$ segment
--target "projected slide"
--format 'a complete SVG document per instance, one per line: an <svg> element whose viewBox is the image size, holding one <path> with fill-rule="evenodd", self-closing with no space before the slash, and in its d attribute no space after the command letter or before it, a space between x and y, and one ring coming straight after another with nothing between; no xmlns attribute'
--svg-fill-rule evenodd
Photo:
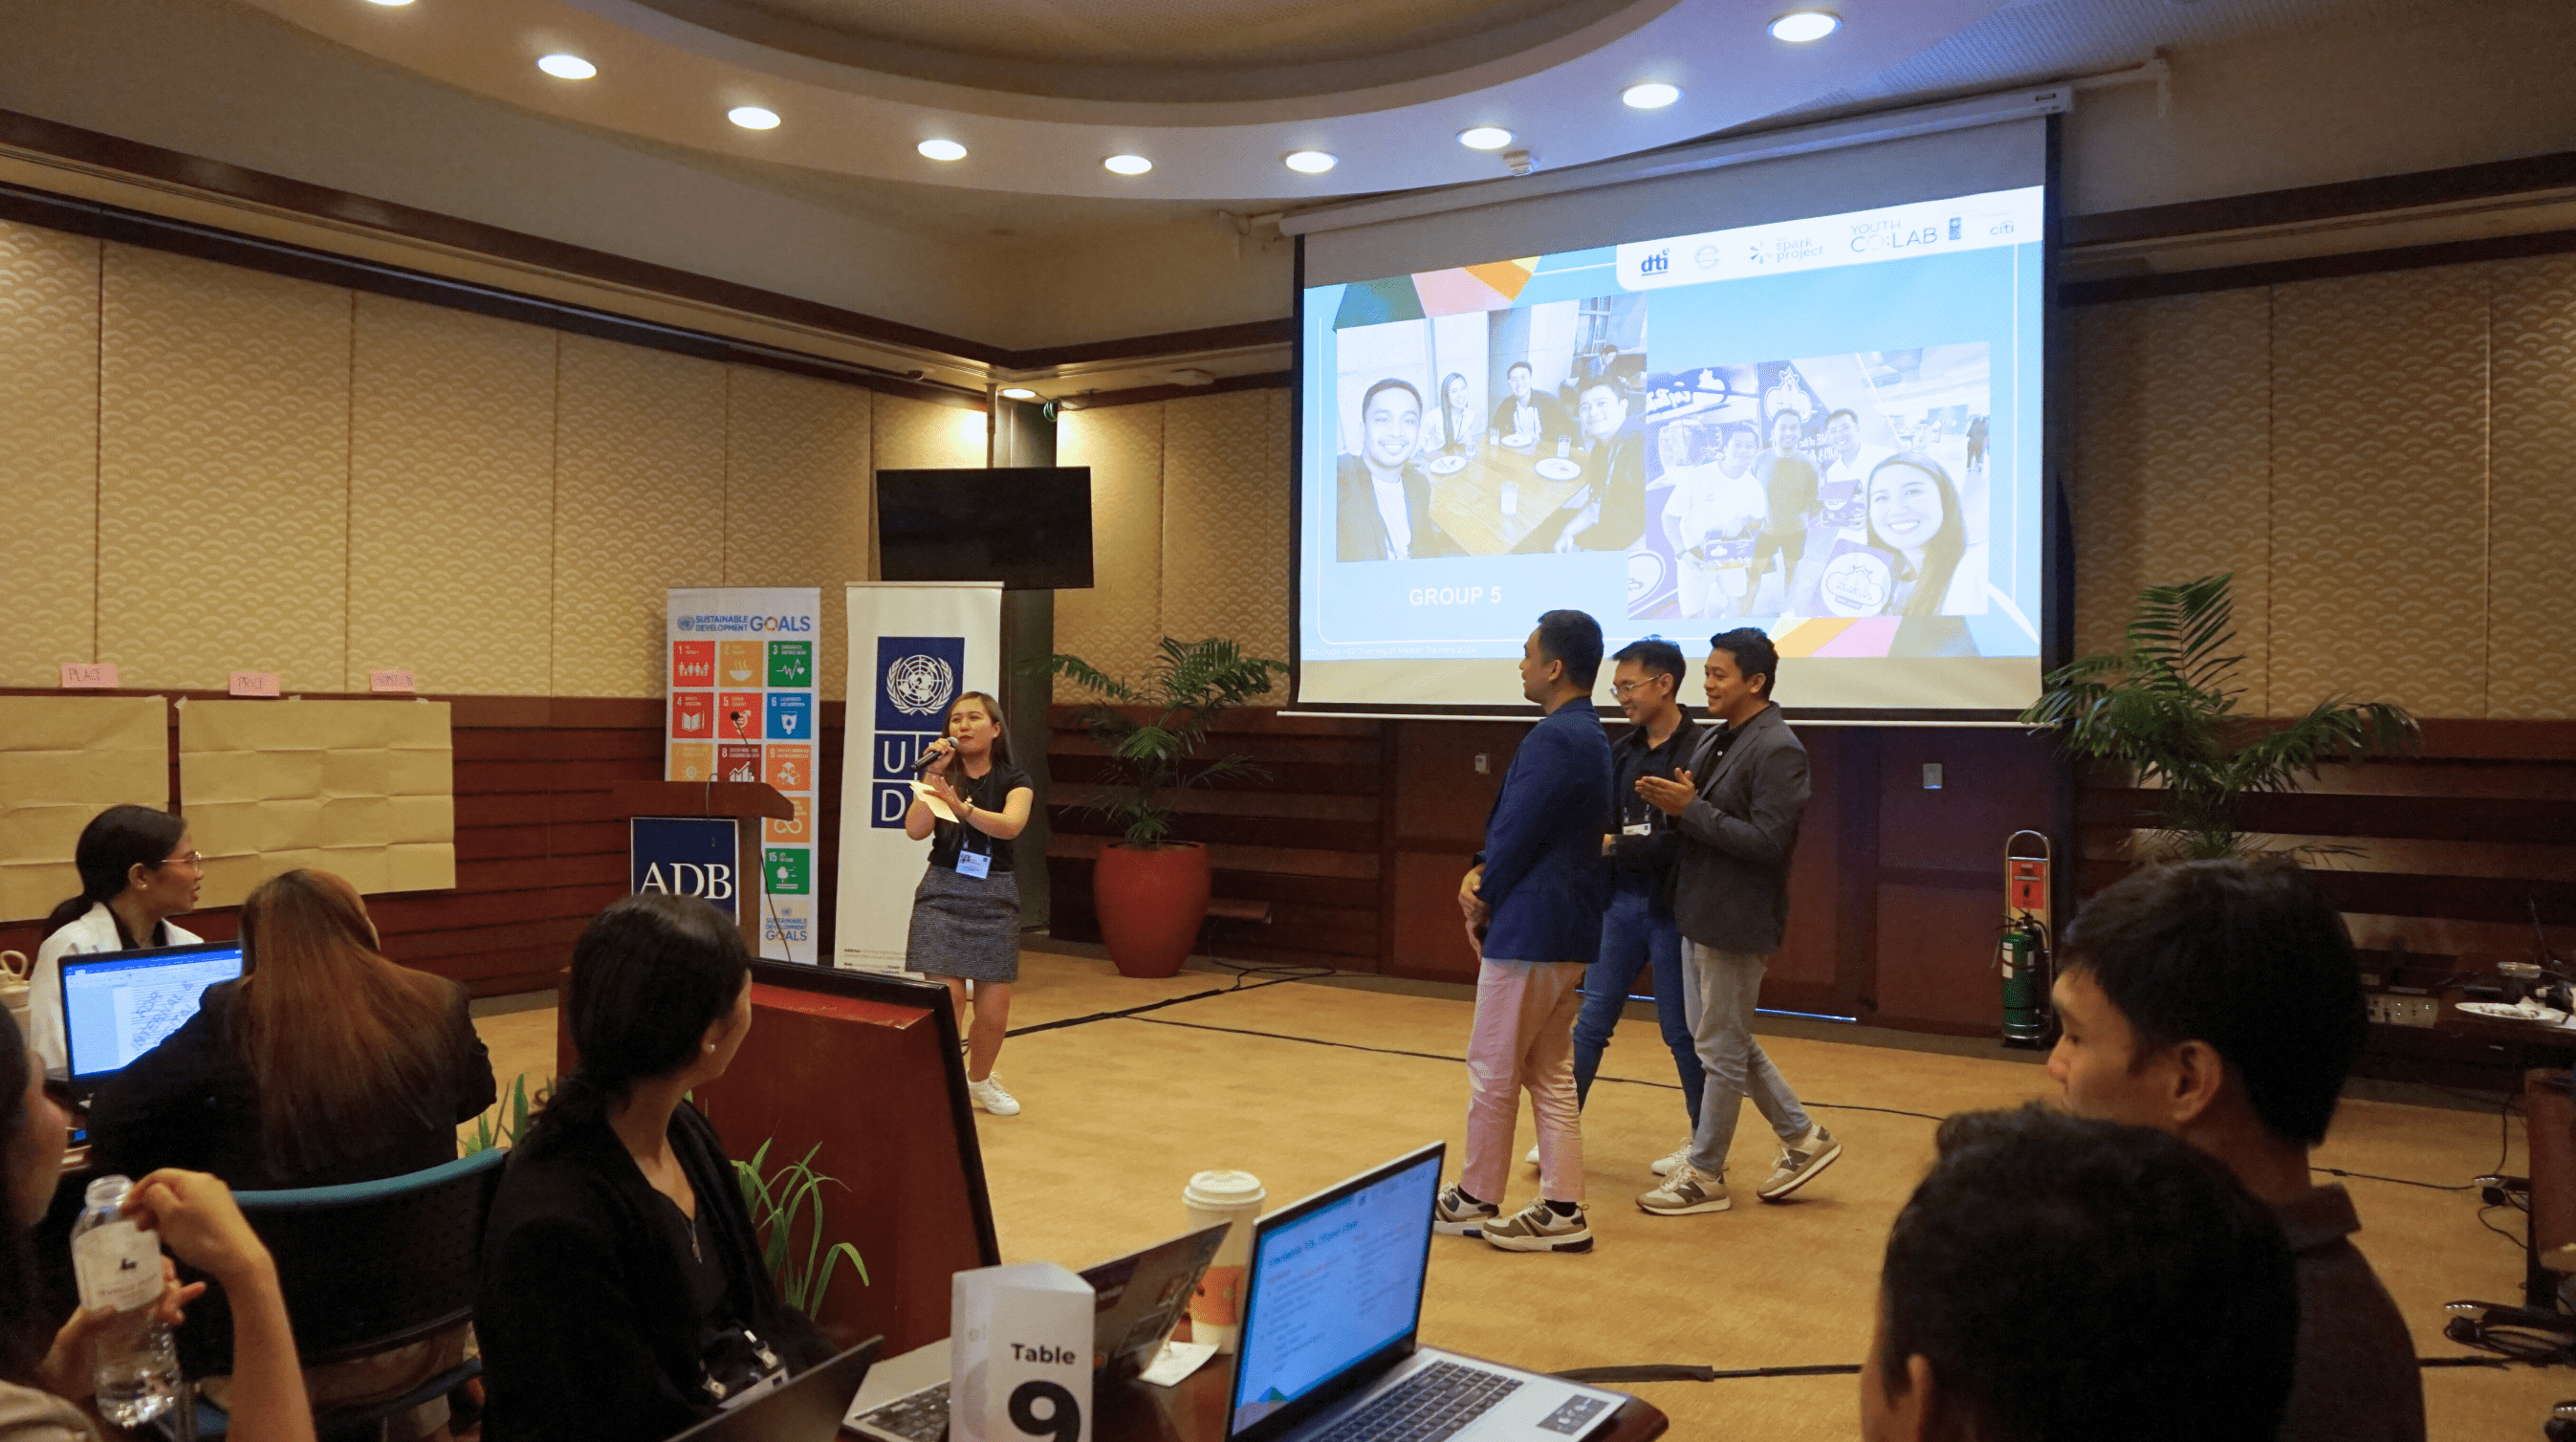
<svg viewBox="0 0 2576 1442"><path fill-rule="evenodd" d="M1784 657L1783 702L1797 708L2004 712L2037 694L2041 606L2042 189L2032 187L1309 289L1304 298L1299 630L1300 701L1344 705L1500 705L1517 695L1511 666L1540 610L1579 607L1602 620L1612 647L1654 633L1703 655L1711 633L1749 624L1770 632Z"/></svg>

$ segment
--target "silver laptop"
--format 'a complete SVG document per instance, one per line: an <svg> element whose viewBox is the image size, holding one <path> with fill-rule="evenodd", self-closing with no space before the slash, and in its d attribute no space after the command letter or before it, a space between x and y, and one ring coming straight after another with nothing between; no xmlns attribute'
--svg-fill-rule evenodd
<svg viewBox="0 0 2576 1442"><path fill-rule="evenodd" d="M1255 1229L1238 1363L1229 1409L1228 1442L1565 1442L1609 1431L1620 1395L1416 1345L1444 1143L1434 1143L1259 1219Z"/></svg>

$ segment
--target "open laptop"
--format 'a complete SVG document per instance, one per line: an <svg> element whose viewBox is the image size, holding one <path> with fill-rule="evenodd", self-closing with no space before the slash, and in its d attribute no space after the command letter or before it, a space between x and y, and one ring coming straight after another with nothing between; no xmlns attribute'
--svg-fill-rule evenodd
<svg viewBox="0 0 2576 1442"><path fill-rule="evenodd" d="M675 1436L669 1442L827 1442L838 1434L846 1408L863 1383L883 1340L878 1336L811 1368L785 1384L752 1398Z"/></svg>
<svg viewBox="0 0 2576 1442"><path fill-rule="evenodd" d="M67 1074L72 1101L85 1108L105 1081L156 1046L197 1012L202 993L210 986L242 975L244 949L236 941L64 956L59 965L60 996L65 1022Z"/></svg>
<svg viewBox="0 0 2576 1442"><path fill-rule="evenodd" d="M1094 1367L1101 1381L1119 1381L1141 1372L1158 1354L1226 1235L1227 1224L1215 1224L1090 1268L1080 1274L1095 1290ZM858 1434L885 1442L936 1442L948 1432L950 1383L943 1381L880 1405L847 1423Z"/></svg>
<svg viewBox="0 0 2576 1442"><path fill-rule="evenodd" d="M1567 1442L1608 1430L1623 1397L1558 1379L1418 1346L1416 1340L1445 1143L1434 1143L1258 1219L1254 1233L1240 1352L1229 1410L1227 1442Z"/></svg>

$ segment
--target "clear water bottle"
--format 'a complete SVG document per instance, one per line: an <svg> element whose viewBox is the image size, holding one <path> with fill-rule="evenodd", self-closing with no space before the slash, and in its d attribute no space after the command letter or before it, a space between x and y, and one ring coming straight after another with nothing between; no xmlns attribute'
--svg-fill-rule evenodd
<svg viewBox="0 0 2576 1442"><path fill-rule="evenodd" d="M122 1175L94 1179L86 1188L84 1209L72 1233L72 1248L82 1307L113 1307L120 1314L99 1333L95 1404L100 1415L117 1427L130 1429L170 1411L178 1398L180 1378L174 1339L154 1310L164 1286L159 1235L142 1229L119 1211L133 1184Z"/></svg>

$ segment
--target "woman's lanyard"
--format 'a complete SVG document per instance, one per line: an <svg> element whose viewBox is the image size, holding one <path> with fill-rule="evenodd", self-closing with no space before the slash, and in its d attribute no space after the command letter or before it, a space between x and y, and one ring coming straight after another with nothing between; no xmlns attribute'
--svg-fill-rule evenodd
<svg viewBox="0 0 2576 1442"><path fill-rule="evenodd" d="M980 879L989 877L993 858L988 840L984 850L979 851L972 848L971 843L982 834L966 820L965 814L961 814L957 823L960 829L959 844L953 867L959 875ZM961 789L961 798L967 799L970 813L976 803ZM981 785L978 778L966 778L970 785Z"/></svg>

